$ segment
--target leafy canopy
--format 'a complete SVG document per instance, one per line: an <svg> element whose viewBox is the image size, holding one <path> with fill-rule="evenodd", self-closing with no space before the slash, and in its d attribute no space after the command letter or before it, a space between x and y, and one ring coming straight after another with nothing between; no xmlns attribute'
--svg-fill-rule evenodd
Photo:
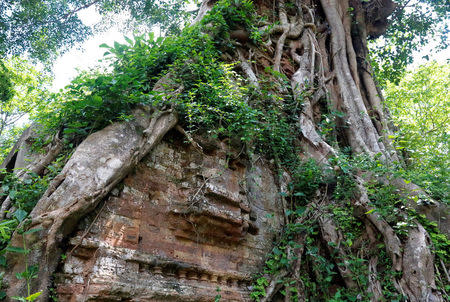
<svg viewBox="0 0 450 302"><path fill-rule="evenodd" d="M50 85L50 78L41 73L27 61L18 57L13 57L2 63L0 74L1 95L0 106L0 159L7 154L15 139L20 133L22 129L21 123L21 119L32 118L48 110L47 104L49 95L48 88Z"/></svg>
<svg viewBox="0 0 450 302"><path fill-rule="evenodd" d="M403 150L406 156L411 179L432 191L436 198L445 199L449 191L448 183L450 158L449 154L450 116L450 102L448 97L450 93L450 64L439 64L434 61L419 67L415 70L407 73L397 85L389 81L386 88L386 103L392 115L393 121L398 127L395 141L397 148Z"/></svg>
<svg viewBox="0 0 450 302"><path fill-rule="evenodd" d="M413 53L430 42L437 39L441 39L440 49L445 49L448 45L448 31L450 11L450 2L447 0L396 0L397 8L389 18L390 25L383 36L375 40L370 41L369 45L371 50L371 62L380 85L384 86L389 81L394 83L398 83L408 64L411 64L413 60Z"/></svg>
<svg viewBox="0 0 450 302"><path fill-rule="evenodd" d="M176 28L188 14L185 9L188 0L167 0L161 1L151 0L41 0L2 0L0 7L0 56L26 54L33 58L43 61L47 61L53 58L58 52L67 50L78 43L83 41L93 33L93 29L83 24L77 14L81 10L93 7L104 17L104 21L109 20L110 25L114 20L111 16L121 14L129 14L131 26L138 24L147 26L160 25L163 30Z"/></svg>
<svg viewBox="0 0 450 302"><path fill-rule="evenodd" d="M180 25L193 15L185 10L191 1L187 0L49 0L3 0L0 6L0 55L26 54L33 58L43 61L51 59L58 53L66 50L89 37L95 30L112 24L118 15L127 15L128 29L136 29L139 25L149 28L154 25L158 25L165 31L173 33L179 31ZM440 35L442 42L446 41L448 26L447 22L450 5L447 0L396 0L397 8L391 18L391 25L382 39L372 46L374 55L375 68L381 79L396 79L411 60L412 51L420 45L425 45L433 35ZM103 17L101 25L94 28L84 25L80 20L77 13L91 7L95 8ZM360 0L364 3L370 3L374 1ZM227 18L225 9L223 18Z"/></svg>

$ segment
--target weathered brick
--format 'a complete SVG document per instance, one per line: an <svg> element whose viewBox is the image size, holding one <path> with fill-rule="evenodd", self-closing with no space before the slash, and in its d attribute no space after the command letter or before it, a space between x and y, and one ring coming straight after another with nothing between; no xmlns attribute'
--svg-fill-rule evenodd
<svg viewBox="0 0 450 302"><path fill-rule="evenodd" d="M116 197L111 196L93 227L97 232L89 233L84 241L66 260L59 273L62 277L55 282L60 301L131 301L212 301L217 293L215 288L220 287L223 301L248 301L248 287L252 273L257 272L270 248L274 234L281 222L265 217L279 209L279 198L273 177L267 167L257 163L250 171L241 161L226 167L226 151L215 152L203 156L186 145L179 144L175 145L163 142L116 188L124 188ZM247 231L251 224L253 230L252 235ZM78 284L73 280L81 280L82 284ZM78 234L86 232L82 228ZM80 242L74 239L69 242Z"/></svg>

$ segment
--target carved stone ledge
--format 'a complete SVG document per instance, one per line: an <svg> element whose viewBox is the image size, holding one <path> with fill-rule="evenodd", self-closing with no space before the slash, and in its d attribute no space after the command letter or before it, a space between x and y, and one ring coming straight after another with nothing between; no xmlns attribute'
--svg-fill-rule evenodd
<svg viewBox="0 0 450 302"><path fill-rule="evenodd" d="M266 217L279 209L279 196L277 187L269 169L261 162L255 164L250 171L243 163L234 163L232 167L225 167L226 153L219 149L206 155L191 151L190 146L177 143L172 144L163 142L131 173L106 201L105 206L97 220L95 211L80 227L77 233L69 240L66 252L68 256L56 275L55 284L61 302L74 302L81 297L87 301L213 301L219 286L223 301L249 301L249 288L252 274L258 271L270 249L273 237L282 222ZM72 254L68 252L76 246Z"/></svg>

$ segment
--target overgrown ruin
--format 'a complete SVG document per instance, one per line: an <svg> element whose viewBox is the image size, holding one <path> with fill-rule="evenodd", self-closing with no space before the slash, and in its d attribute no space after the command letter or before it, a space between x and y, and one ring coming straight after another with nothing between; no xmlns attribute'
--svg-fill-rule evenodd
<svg viewBox="0 0 450 302"><path fill-rule="evenodd" d="M378 159L387 165L401 160L390 140L391 127L367 60L367 37L381 35L388 24L387 18L396 6L392 1L327 0L277 1L261 0L254 3L255 15L266 17L253 26L262 34L256 43L243 23L228 24L230 46L220 42L220 60L232 67L239 76L226 78L240 86L241 77L251 89L248 106L269 114L276 110L274 121L254 121L253 128L269 124L279 132L269 132L268 142L281 141L277 146L258 143L256 134L245 142L236 137L212 136L205 128L193 134L185 131L188 118L179 113L174 101L186 87L170 81L178 75L169 71L151 89L164 94L162 106L138 105L132 110L133 119L114 123L88 136L80 143L29 215L30 222L21 226L38 231L25 235L14 233L10 246L22 246L23 235L32 252L26 255L8 252L5 276L8 297L26 293L26 284L14 275L32 264L39 266L37 277L31 281L32 292L42 291L41 302L57 296L60 301L213 301L220 296L221 301L251 301L250 295L261 301L324 301L345 291L366 301L389 301L395 297L409 301L445 301L445 291L436 285L437 272L447 271L445 264L435 264L429 233L415 217L408 220L407 235L403 236L394 229L396 221L388 221L375 207L366 185L373 181L397 187L399 195L410 201L407 206L437 222L442 233L448 232L447 206L434 201L424 205L412 202L412 197L426 194L413 184L394 177L378 176L359 169L357 173L345 171L338 159L343 149L350 148L352 153ZM56 134L44 153L23 155L33 141L33 131L25 133L3 165L8 169L25 167L40 175L61 150L60 137ZM228 9L233 13L240 12L244 4L204 0L196 21L213 41L222 37L210 12L219 14ZM322 170L334 173L332 178L319 180L310 194L295 182L310 170L300 170L301 162L313 159ZM342 116L335 117L337 126L330 134L319 130L323 114L331 110L343 112ZM267 259L288 259L269 274L264 268ZM351 242L339 217L349 218L347 222L357 229ZM335 192L339 186L353 194L345 202L336 198ZM407 216L405 209L399 207L399 221ZM12 209L6 198L1 210ZM254 293L258 286L264 287L264 294ZM257 278L264 278L266 283L254 283ZM194 65L196 57L184 63ZM340 181L346 176L352 185ZM290 128L276 128L280 124Z"/></svg>

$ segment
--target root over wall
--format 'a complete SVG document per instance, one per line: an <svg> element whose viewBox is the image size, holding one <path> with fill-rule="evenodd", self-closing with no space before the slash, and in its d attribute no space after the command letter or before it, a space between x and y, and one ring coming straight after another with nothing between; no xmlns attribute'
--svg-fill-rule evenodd
<svg viewBox="0 0 450 302"><path fill-rule="evenodd" d="M334 202L329 186L321 186L306 207L304 218L289 222L288 202L280 192L286 192L290 176L275 158L270 161L261 156L230 147L225 141L190 136L174 129L178 122L177 111L135 108L133 121L113 124L87 137L78 147L62 171L53 181L30 215L32 223L26 228L40 228L39 232L25 236L32 249L28 262L39 266L39 277L32 282L33 291L42 291L41 301L49 300L51 287L61 301L211 301L219 293L225 301L247 301L252 290L252 274L262 271L266 256L285 223L308 224L316 226L319 253L335 264L334 291L339 287L367 293L371 301L386 301L378 271L385 268L376 252L380 245L390 260L393 272L391 283L394 291L412 301L444 301L444 294L435 286L436 273L429 235L417 220L409 227L407 238L400 237L386 219L372 208L366 185L370 179L355 175L356 193L351 202L352 214L361 224L358 242L351 246L343 246L344 235L330 207ZM269 67L288 78L289 85L275 85L272 92L282 96L288 94L302 106L296 117L298 128L295 140L302 148L301 158L312 158L330 169L329 159L339 154L344 147L351 147L353 154L377 155L386 163L400 160L389 140L390 131L379 94L366 60L366 37L383 32L387 24L383 22L395 7L392 1L305 0L292 2L261 0L255 2L257 14L266 16L268 24L254 24L263 32L261 44L254 44L239 32L234 32L234 47L224 52L223 59L240 67L239 71L258 92ZM297 246L286 251L293 265L265 278L268 282L264 301L291 300L306 301L308 290L300 277L306 272L319 280L321 272L313 271L306 260L304 233L296 235ZM5 275L10 297L24 292L25 284L14 276L25 268L23 255L8 253L9 269ZM331 141L317 127L327 106L345 114L337 120L339 127ZM367 264L368 286L361 286L351 265L342 259L363 259ZM34 158L32 169L43 169L58 152L59 145L56 137L46 157ZM412 205L431 219L446 217L447 207L438 204L425 208ZM382 179L398 187L405 196L418 194L416 188L400 180ZM284 285L277 281L289 278L298 295L281 294ZM206 0L202 4L196 23L216 4ZM16 148L3 166L14 166ZM14 234L11 245L20 246L22 235ZM448 220L440 219L439 228L448 232ZM154 90L164 90L164 85L157 85ZM2 211L10 206L3 201ZM360 25L353 27L356 18Z"/></svg>

